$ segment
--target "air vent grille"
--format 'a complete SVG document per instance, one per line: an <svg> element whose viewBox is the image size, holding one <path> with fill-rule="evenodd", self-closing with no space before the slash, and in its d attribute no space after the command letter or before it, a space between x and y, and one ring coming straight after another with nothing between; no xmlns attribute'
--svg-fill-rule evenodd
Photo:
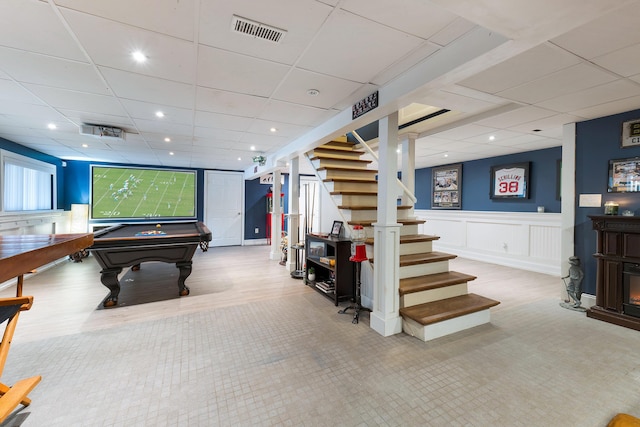
<svg viewBox="0 0 640 427"><path fill-rule="evenodd" d="M269 41L275 43L279 43L285 35L286 31L281 29L240 17L234 15L232 22L232 31L252 37Z"/></svg>

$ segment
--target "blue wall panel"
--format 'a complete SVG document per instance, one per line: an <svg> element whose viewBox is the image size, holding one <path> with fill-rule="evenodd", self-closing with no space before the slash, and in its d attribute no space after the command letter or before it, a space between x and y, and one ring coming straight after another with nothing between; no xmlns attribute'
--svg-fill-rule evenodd
<svg viewBox="0 0 640 427"><path fill-rule="evenodd" d="M557 180L559 172L558 167L558 162L561 158L561 147L552 148L466 162L462 164L462 210L485 211L536 212L538 206L544 206L546 212L560 212L561 204L556 195ZM530 175L529 179L530 187L528 199L490 199L490 175L491 167L518 162L530 162ZM416 171L416 195L418 199L416 209L431 209L432 168L424 168Z"/></svg>
<svg viewBox="0 0 640 427"><path fill-rule="evenodd" d="M595 295L596 267L596 262L593 256L596 250L596 233L592 228L592 224L587 215L601 215L605 212L603 207L593 208L579 208L579 194L601 194L603 204L607 201L615 201L619 203L621 213L623 209L634 211L635 215L640 215L640 193L621 193L611 194L607 192L608 172L608 160L640 156L640 147L621 148L621 131L623 122L640 118L640 109L630 112L577 123L576 128L576 201L575 238L574 246L575 255L581 258L585 274L583 281L583 292Z"/></svg>

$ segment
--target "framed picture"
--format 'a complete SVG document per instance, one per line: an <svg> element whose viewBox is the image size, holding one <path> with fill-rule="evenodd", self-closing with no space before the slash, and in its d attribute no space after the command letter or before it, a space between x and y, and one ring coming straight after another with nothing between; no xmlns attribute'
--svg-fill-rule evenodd
<svg viewBox="0 0 640 427"><path fill-rule="evenodd" d="M490 198L495 199L529 199L529 178L530 162L516 163L501 165L491 167L490 178Z"/></svg>
<svg viewBox="0 0 640 427"><path fill-rule="evenodd" d="M462 164L452 165L432 168L432 181L433 185L432 192L432 209L461 209Z"/></svg>
<svg viewBox="0 0 640 427"><path fill-rule="evenodd" d="M640 146L640 118L635 120L629 121L623 123L622 126L621 147L624 148Z"/></svg>
<svg viewBox="0 0 640 427"><path fill-rule="evenodd" d="M332 229L330 235L335 237L339 237L340 235L343 224L343 222L341 221L334 221L332 227Z"/></svg>
<svg viewBox="0 0 640 427"><path fill-rule="evenodd" d="M608 192L612 193L635 192L640 191L640 157L635 157L633 158L609 160Z"/></svg>

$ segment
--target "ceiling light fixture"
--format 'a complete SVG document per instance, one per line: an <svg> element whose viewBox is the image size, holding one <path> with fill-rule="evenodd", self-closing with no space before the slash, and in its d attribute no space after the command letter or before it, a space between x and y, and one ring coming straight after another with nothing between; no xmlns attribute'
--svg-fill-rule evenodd
<svg viewBox="0 0 640 427"><path fill-rule="evenodd" d="M163 118L165 116L163 112L162 111L158 111L154 114L159 118Z"/></svg>
<svg viewBox="0 0 640 427"><path fill-rule="evenodd" d="M308 89L307 92L308 95L311 96L315 96L319 95L320 91L316 89Z"/></svg>
<svg viewBox="0 0 640 427"><path fill-rule="evenodd" d="M169 155L173 156L174 154L174 152L169 152Z"/></svg>
<svg viewBox="0 0 640 427"><path fill-rule="evenodd" d="M238 157L237 160L240 161L242 160L241 157Z"/></svg>
<svg viewBox="0 0 640 427"><path fill-rule="evenodd" d="M147 59L146 55L144 55L141 51L137 50L137 51L132 52L132 56L135 61L139 63L142 63L146 61Z"/></svg>
<svg viewBox="0 0 640 427"><path fill-rule="evenodd" d="M172 141L171 140L169 137L165 137L164 140L164 141L168 143Z"/></svg>
<svg viewBox="0 0 640 427"><path fill-rule="evenodd" d="M495 140L495 136L494 135L490 135L492 136L489 136L489 140L491 141Z"/></svg>
<svg viewBox="0 0 640 427"><path fill-rule="evenodd" d="M82 144L83 149L84 148L88 148L88 144L84 143L86 144Z"/></svg>
<svg viewBox="0 0 640 427"><path fill-rule="evenodd" d="M270 128L270 131L273 133L277 132L277 129L275 127L271 127L273 128Z"/></svg>
<svg viewBox="0 0 640 427"><path fill-rule="evenodd" d="M251 151L255 151L256 149L256 147L255 146L251 146L250 149Z"/></svg>
<svg viewBox="0 0 640 427"><path fill-rule="evenodd" d="M445 153L443 157L447 158L448 156L449 155Z"/></svg>
<svg viewBox="0 0 640 427"><path fill-rule="evenodd" d="M46 126L51 130L53 130L57 129L57 128L56 124L52 123L50 123Z"/></svg>

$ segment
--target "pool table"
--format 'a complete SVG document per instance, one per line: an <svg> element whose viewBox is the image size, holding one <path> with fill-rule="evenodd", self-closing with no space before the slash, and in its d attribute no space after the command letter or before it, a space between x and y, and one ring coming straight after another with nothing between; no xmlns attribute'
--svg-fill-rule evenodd
<svg viewBox="0 0 640 427"><path fill-rule="evenodd" d="M189 294L189 289L184 282L191 273L192 267L192 258L199 245L204 252L212 238L211 231L201 222L191 222L151 223L134 223L117 225L95 232L93 244L88 249L94 256L101 267L101 283L111 291L103 303L103 307L112 307L117 305L120 288L118 277L124 267L137 266L144 262L155 261L174 263L179 270L178 286L179 296L185 296Z"/></svg>

